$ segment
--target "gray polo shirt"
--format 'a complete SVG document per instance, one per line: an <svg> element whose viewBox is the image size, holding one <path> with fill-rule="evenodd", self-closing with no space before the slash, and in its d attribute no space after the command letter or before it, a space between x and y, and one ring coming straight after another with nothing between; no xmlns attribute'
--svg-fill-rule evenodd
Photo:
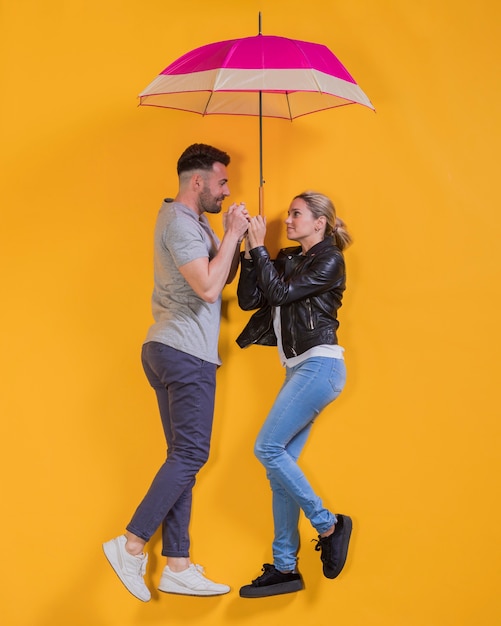
<svg viewBox="0 0 501 626"><path fill-rule="evenodd" d="M179 267L195 259L206 257L212 259L218 251L219 240L211 228L205 215L200 216L182 204L174 202L164 202L158 214L154 236L154 287L152 297L152 311L155 322L149 329L145 342L156 341L207 361L221 365L218 350L218 343L221 308L221 295L213 305L201 299L192 289L179 271Z"/></svg>

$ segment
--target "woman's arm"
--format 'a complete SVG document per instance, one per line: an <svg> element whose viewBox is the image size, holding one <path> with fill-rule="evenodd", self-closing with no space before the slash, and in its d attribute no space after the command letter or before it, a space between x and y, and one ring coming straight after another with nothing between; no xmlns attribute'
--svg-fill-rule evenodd
<svg viewBox="0 0 501 626"><path fill-rule="evenodd" d="M266 249L263 245L262 247L251 249L251 253L255 268L257 284L267 302L273 306L280 306L323 293L341 285L344 281L345 270L343 255L337 251L317 255L313 257L302 257L300 262L305 267L304 271L294 272L286 278L279 274Z"/></svg>
<svg viewBox="0 0 501 626"><path fill-rule="evenodd" d="M241 264L240 275L237 290L237 297L240 308L244 310L253 310L262 307L267 303L257 283L257 276L255 267L251 258L246 258L245 253L241 253Z"/></svg>

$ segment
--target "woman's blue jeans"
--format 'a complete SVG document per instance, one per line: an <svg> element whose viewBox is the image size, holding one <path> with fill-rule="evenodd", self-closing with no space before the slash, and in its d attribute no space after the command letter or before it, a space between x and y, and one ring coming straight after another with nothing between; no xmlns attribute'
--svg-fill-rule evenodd
<svg viewBox="0 0 501 626"><path fill-rule="evenodd" d="M322 501L314 492L297 461L306 442L314 420L319 413L341 393L347 377L344 360L322 357L313 357L292 368L287 368L285 381L262 427L255 444L255 455L264 466L272 489L274 527L273 558L275 567L282 571L293 570L296 566L299 541L298 522L301 509L319 534L325 532L337 521L335 515L323 507Z"/></svg>

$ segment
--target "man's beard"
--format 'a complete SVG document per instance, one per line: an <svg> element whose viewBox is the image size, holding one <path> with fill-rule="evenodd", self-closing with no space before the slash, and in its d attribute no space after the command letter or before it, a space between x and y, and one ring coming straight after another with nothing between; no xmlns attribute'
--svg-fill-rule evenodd
<svg viewBox="0 0 501 626"><path fill-rule="evenodd" d="M200 193L199 198L199 205L202 211L207 213L214 214L220 213L222 209L222 205L216 203L223 200L224 200L224 196L217 198L211 195L210 191L204 187L204 190Z"/></svg>

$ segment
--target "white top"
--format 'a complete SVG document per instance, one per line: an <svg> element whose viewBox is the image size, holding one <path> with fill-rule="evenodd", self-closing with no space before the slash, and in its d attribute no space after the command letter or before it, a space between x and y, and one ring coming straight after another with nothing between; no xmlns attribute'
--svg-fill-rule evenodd
<svg viewBox="0 0 501 626"><path fill-rule="evenodd" d="M334 358L344 360L344 348L337 344L324 344L314 347L295 357L287 358L283 350L281 330L280 307L274 307L272 312L274 329L277 339L277 344L280 361L285 367L293 367L312 357L321 357Z"/></svg>

